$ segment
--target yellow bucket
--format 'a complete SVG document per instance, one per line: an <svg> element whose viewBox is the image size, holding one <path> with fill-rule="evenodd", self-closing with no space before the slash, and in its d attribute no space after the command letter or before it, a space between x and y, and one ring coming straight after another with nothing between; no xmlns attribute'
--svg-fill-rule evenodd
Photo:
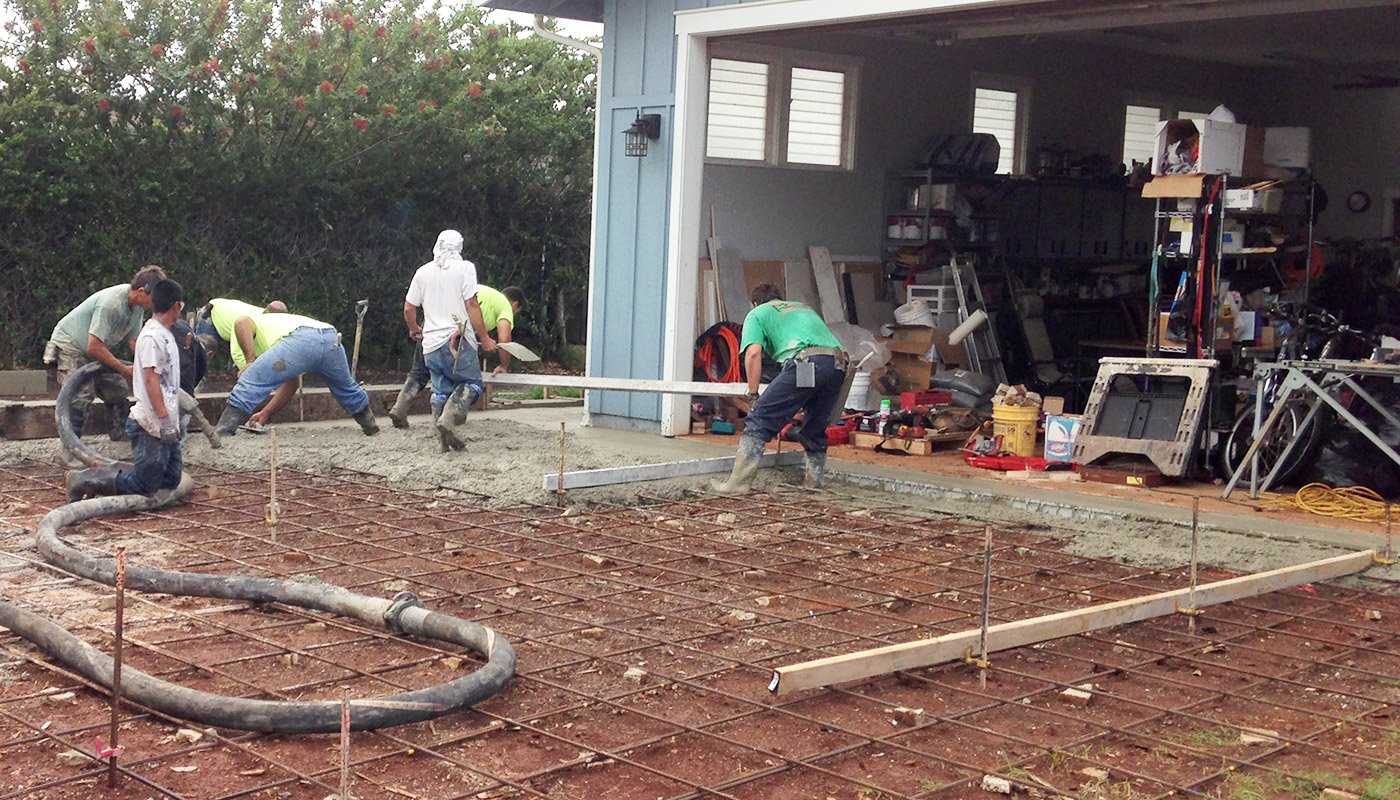
<svg viewBox="0 0 1400 800"><path fill-rule="evenodd" d="M1002 437L1002 452L1022 456L1033 456L1035 452L1037 423L1040 409L1035 406L1013 406L995 405L992 412L993 434Z"/></svg>

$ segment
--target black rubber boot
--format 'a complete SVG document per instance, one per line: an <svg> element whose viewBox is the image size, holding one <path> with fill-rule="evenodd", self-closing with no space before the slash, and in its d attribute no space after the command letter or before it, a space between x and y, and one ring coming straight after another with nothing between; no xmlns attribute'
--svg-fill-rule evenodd
<svg viewBox="0 0 1400 800"><path fill-rule="evenodd" d="M379 431L379 427L371 409L368 406L357 414L353 415L353 419L361 426L363 433L367 436L375 436Z"/></svg>
<svg viewBox="0 0 1400 800"><path fill-rule="evenodd" d="M410 404L423 389L422 385L410 377L405 382L399 393L395 403L388 413L394 427L406 430L409 426L407 418Z"/></svg>
<svg viewBox="0 0 1400 800"><path fill-rule="evenodd" d="M438 425L443 413L447 401L434 401L431 406L434 423L434 430L435 436L440 448L440 452L448 452L450 446L444 435L444 429Z"/></svg>
<svg viewBox="0 0 1400 800"><path fill-rule="evenodd" d="M214 431L221 437L230 437L235 435L238 428L248 420L251 414L240 410L227 404Z"/></svg>
<svg viewBox="0 0 1400 800"><path fill-rule="evenodd" d="M116 495L116 479L121 470L115 466L102 466L68 472L65 478L68 501L73 502L88 497Z"/></svg>
<svg viewBox="0 0 1400 800"><path fill-rule="evenodd" d="M727 479L711 483L711 490L719 494L739 494L749 491L757 472L761 458L765 450L765 443L756 437L742 436L731 474Z"/></svg>

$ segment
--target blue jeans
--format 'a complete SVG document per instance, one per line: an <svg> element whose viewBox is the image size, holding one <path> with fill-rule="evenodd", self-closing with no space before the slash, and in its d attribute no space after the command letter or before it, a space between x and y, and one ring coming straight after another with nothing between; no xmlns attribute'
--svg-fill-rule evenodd
<svg viewBox="0 0 1400 800"><path fill-rule="evenodd" d="M809 356L815 372L815 386L801 389L796 384L796 360L788 360L778 375L753 405L745 420L744 436L757 438L765 443L774 438L799 410L803 411L804 417L802 436L805 448L813 452L825 452L828 444L826 429L834 406L841 399L839 395L844 382L845 372L835 368L835 357L828 355Z"/></svg>
<svg viewBox="0 0 1400 800"><path fill-rule="evenodd" d="M352 377L344 349L338 342L338 333L332 328L308 327L296 329L274 344L243 372L229 396L228 405L250 415L284 383L308 372L321 376L342 408L352 416L365 410L369 404L368 394Z"/></svg>
<svg viewBox="0 0 1400 800"><path fill-rule="evenodd" d="M164 447L158 438L152 436L134 420L128 418L125 429L132 446L134 472L120 472L115 480L118 494L139 494L149 496L162 489L171 489L179 484L183 467L182 445L178 444L173 447Z"/></svg>
<svg viewBox="0 0 1400 800"><path fill-rule="evenodd" d="M211 321L201 318L196 321L194 332L198 335L212 335L220 341L225 341L218 333Z"/></svg>
<svg viewBox="0 0 1400 800"><path fill-rule="evenodd" d="M464 406L462 410L474 403L483 391L483 384L479 358L474 348L462 346L454 363L451 351L446 344L424 355L431 377L434 403L445 402L459 386L464 386L470 396L463 399Z"/></svg>

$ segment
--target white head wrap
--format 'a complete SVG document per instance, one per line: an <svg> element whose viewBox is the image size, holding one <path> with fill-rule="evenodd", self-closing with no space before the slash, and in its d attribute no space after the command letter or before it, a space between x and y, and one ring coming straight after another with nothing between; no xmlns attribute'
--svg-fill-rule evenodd
<svg viewBox="0 0 1400 800"><path fill-rule="evenodd" d="M445 268L449 261L460 259L463 246L463 237L457 230L444 230L439 234L433 250L434 256L433 260L439 268Z"/></svg>

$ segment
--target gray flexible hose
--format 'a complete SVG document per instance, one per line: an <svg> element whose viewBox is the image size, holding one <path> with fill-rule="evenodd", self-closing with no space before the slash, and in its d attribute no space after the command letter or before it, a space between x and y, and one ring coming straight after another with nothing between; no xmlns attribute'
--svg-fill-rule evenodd
<svg viewBox="0 0 1400 800"><path fill-rule="evenodd" d="M390 600L365 596L315 580L290 580L178 572L131 566L127 570L127 586L140 591L285 604L335 613L404 634L461 645L486 658L486 663L475 671L443 684L379 698L351 701L351 729L368 730L434 719L478 702L500 691L514 675L516 659L512 645L494 631L475 622L429 611L407 591ZM292 702L243 699L202 692L167 682L135 669L122 669L123 697L164 714L215 727L273 733L326 733L340 730L340 702ZM94 517L159 509L191 494L194 485L187 473L176 488L150 497L130 495L96 498L66 504L44 515L37 527L37 545L46 560L65 570L108 585L115 585L115 560L92 557L64 542L58 532L64 527ZM37 614L0 601L0 625L43 648L63 664L92 681L111 687L113 659ZM72 393L70 387L80 374L76 372L59 397L60 431Z"/></svg>
<svg viewBox="0 0 1400 800"><path fill-rule="evenodd" d="M97 374L112 369L101 362L95 361L85 364L72 372L61 388L55 404L55 419L61 445L66 451L80 459L89 467L110 465L120 463L89 448L81 439L81 432L74 429L69 411L74 397L81 387L94 379Z"/></svg>

